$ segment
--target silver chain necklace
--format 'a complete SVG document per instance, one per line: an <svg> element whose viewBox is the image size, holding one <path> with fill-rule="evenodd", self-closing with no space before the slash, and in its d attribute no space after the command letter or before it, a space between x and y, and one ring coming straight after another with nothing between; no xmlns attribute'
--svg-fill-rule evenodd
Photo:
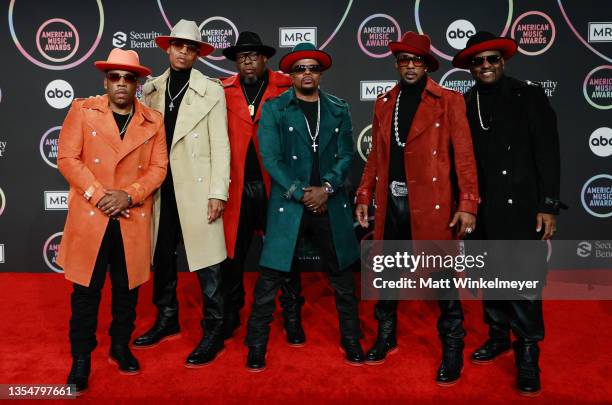
<svg viewBox="0 0 612 405"><path fill-rule="evenodd" d="M399 91L397 99L395 104L394 117L394 130L395 138L397 145L403 148L405 147L406 143L400 141L399 132L398 120L399 112L399 105L401 93L401 91Z"/></svg>
<svg viewBox="0 0 612 405"><path fill-rule="evenodd" d="M120 131L120 136L124 134L126 132L127 128L128 125L132 117L133 112L134 110L134 106L132 106L132 108L125 123Z"/></svg>
<svg viewBox="0 0 612 405"><path fill-rule="evenodd" d="M313 137L312 132L307 118L304 114L304 117L308 131L310 137L312 141L312 147L314 152L316 152L317 146L316 141L318 137L319 133L320 123L320 99L321 98L317 99L317 119L316 130L314 135Z"/></svg>
<svg viewBox="0 0 612 405"><path fill-rule="evenodd" d="M241 84L245 97L246 100L248 104L248 109L251 117L255 116L255 109L254 105L262 89L265 82L263 79L262 82L258 91L252 102L250 101L249 101L247 93L241 82Z"/></svg>
<svg viewBox="0 0 612 405"><path fill-rule="evenodd" d="M476 90L477 107L480 126L484 131L488 131L490 129L490 125L489 127L485 127L483 121L481 113L480 103L479 92L477 91Z"/></svg>
<svg viewBox="0 0 612 405"><path fill-rule="evenodd" d="M174 105L173 101L180 96L180 95L186 88L189 84L189 81L185 84L179 92L173 97L170 92L170 76L168 76L168 80L167 93L170 98L169 110L173 112Z"/></svg>

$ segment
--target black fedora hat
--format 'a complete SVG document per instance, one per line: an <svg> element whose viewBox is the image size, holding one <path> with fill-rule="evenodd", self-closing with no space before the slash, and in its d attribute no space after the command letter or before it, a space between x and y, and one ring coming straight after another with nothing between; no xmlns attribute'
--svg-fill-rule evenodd
<svg viewBox="0 0 612 405"><path fill-rule="evenodd" d="M222 54L228 59L234 61L236 60L236 54L240 52L251 51L256 51L269 58L273 56L276 52L275 48L263 44L258 34L254 32L244 31L239 34L236 45L223 49Z"/></svg>

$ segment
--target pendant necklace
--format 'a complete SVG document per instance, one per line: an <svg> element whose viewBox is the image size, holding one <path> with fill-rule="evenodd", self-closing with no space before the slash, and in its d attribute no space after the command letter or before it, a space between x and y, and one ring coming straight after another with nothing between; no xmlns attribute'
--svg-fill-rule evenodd
<svg viewBox="0 0 612 405"><path fill-rule="evenodd" d="M312 141L312 144L313 152L316 152L317 146L316 141L318 137L319 133L320 123L320 97L317 101L317 121L316 128L314 136L313 136L308 120L304 114L304 117L309 135Z"/></svg>
<svg viewBox="0 0 612 405"><path fill-rule="evenodd" d="M247 93L241 82L241 84L244 94L246 101L247 101L249 113L252 118L255 114L255 107L254 105L262 89L265 82L263 79L262 82L258 91L252 102L250 101L249 101Z"/></svg>
<svg viewBox="0 0 612 405"><path fill-rule="evenodd" d="M490 126L486 127L484 125L481 113L480 102L479 93L477 90L476 92L477 107L479 122L480 126L484 131L488 131L490 128Z"/></svg>
<svg viewBox="0 0 612 405"><path fill-rule="evenodd" d="M133 113L134 110L134 106L132 106L132 108L125 123L120 131L120 136L124 134L126 132L127 128L128 125L131 120Z"/></svg>
<svg viewBox="0 0 612 405"><path fill-rule="evenodd" d="M186 88L189 84L189 81L185 84L177 94L173 97L170 92L170 76L168 76L168 80L167 93L170 98L169 110L173 112L174 105L173 101L180 96L180 95Z"/></svg>
<svg viewBox="0 0 612 405"><path fill-rule="evenodd" d="M404 148L406 144L405 142L401 142L399 135L398 114L399 116L399 105L401 93L401 91L399 91L397 99L395 104L394 117L394 128L395 140L398 146Z"/></svg>

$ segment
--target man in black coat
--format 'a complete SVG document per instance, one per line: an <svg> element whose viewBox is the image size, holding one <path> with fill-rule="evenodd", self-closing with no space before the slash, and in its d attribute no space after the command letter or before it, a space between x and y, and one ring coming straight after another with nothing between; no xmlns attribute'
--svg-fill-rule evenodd
<svg viewBox="0 0 612 405"><path fill-rule="evenodd" d="M556 218L561 204L559 200L560 176L560 158L556 116L542 88L536 83L518 80L504 75L504 63L517 52L517 42L508 38L499 38L489 32L478 32L470 38L465 49L459 52L453 59L453 65L470 71L477 83L465 95L467 115L471 130L477 163L481 201L478 213L478 228L472 236L476 239L514 241L504 243L503 268L511 268L513 278L543 279L546 267L545 254L526 255L519 251L509 254L509 245L538 246L533 240L550 239L556 230ZM544 338L541 291L531 295L504 297L483 301L484 319L489 326L489 339L473 353L471 361L478 364L489 363L510 349L510 329L517 338L513 345L518 372L517 387L522 395L537 395L540 391L538 342Z"/></svg>

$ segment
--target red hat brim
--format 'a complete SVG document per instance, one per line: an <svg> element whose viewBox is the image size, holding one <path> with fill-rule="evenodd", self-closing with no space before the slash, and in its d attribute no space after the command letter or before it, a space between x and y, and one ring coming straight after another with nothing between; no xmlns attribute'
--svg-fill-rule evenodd
<svg viewBox="0 0 612 405"><path fill-rule="evenodd" d="M461 51L453 58L452 62L453 66L463 69L469 69L470 67L472 58L479 53L492 50L497 50L501 52L505 60L509 59L517 52L518 46L514 40L507 38L498 38L492 40L484 41L467 48Z"/></svg>
<svg viewBox="0 0 612 405"><path fill-rule="evenodd" d="M129 71L135 73L140 77L144 77L149 76L152 72L150 68L140 65L131 65L125 64L111 63L104 61L97 61L93 63L98 69L102 71L117 70L122 70Z"/></svg>
<svg viewBox="0 0 612 405"><path fill-rule="evenodd" d="M424 57L426 61L429 72L433 72L439 69L439 63L435 57L430 53L426 52L425 53L423 49L417 48L402 42L394 41L389 43L389 48L394 55L401 52L405 52Z"/></svg>
<svg viewBox="0 0 612 405"><path fill-rule="evenodd" d="M199 52L198 57L204 57L212 53L216 49L211 45L204 42L195 41L191 39L178 37L166 36L159 36L154 39L156 43L162 50L166 51L170 45L170 41L174 39L178 39L194 43L199 45Z"/></svg>
<svg viewBox="0 0 612 405"><path fill-rule="evenodd" d="M291 73L291 68L294 63L299 60L304 59L312 59L316 60L320 63L322 72L330 68L332 64L332 59L330 55L325 52L318 50L303 50L301 51L294 52L286 55L280 60L279 65L280 70L286 73Z"/></svg>

